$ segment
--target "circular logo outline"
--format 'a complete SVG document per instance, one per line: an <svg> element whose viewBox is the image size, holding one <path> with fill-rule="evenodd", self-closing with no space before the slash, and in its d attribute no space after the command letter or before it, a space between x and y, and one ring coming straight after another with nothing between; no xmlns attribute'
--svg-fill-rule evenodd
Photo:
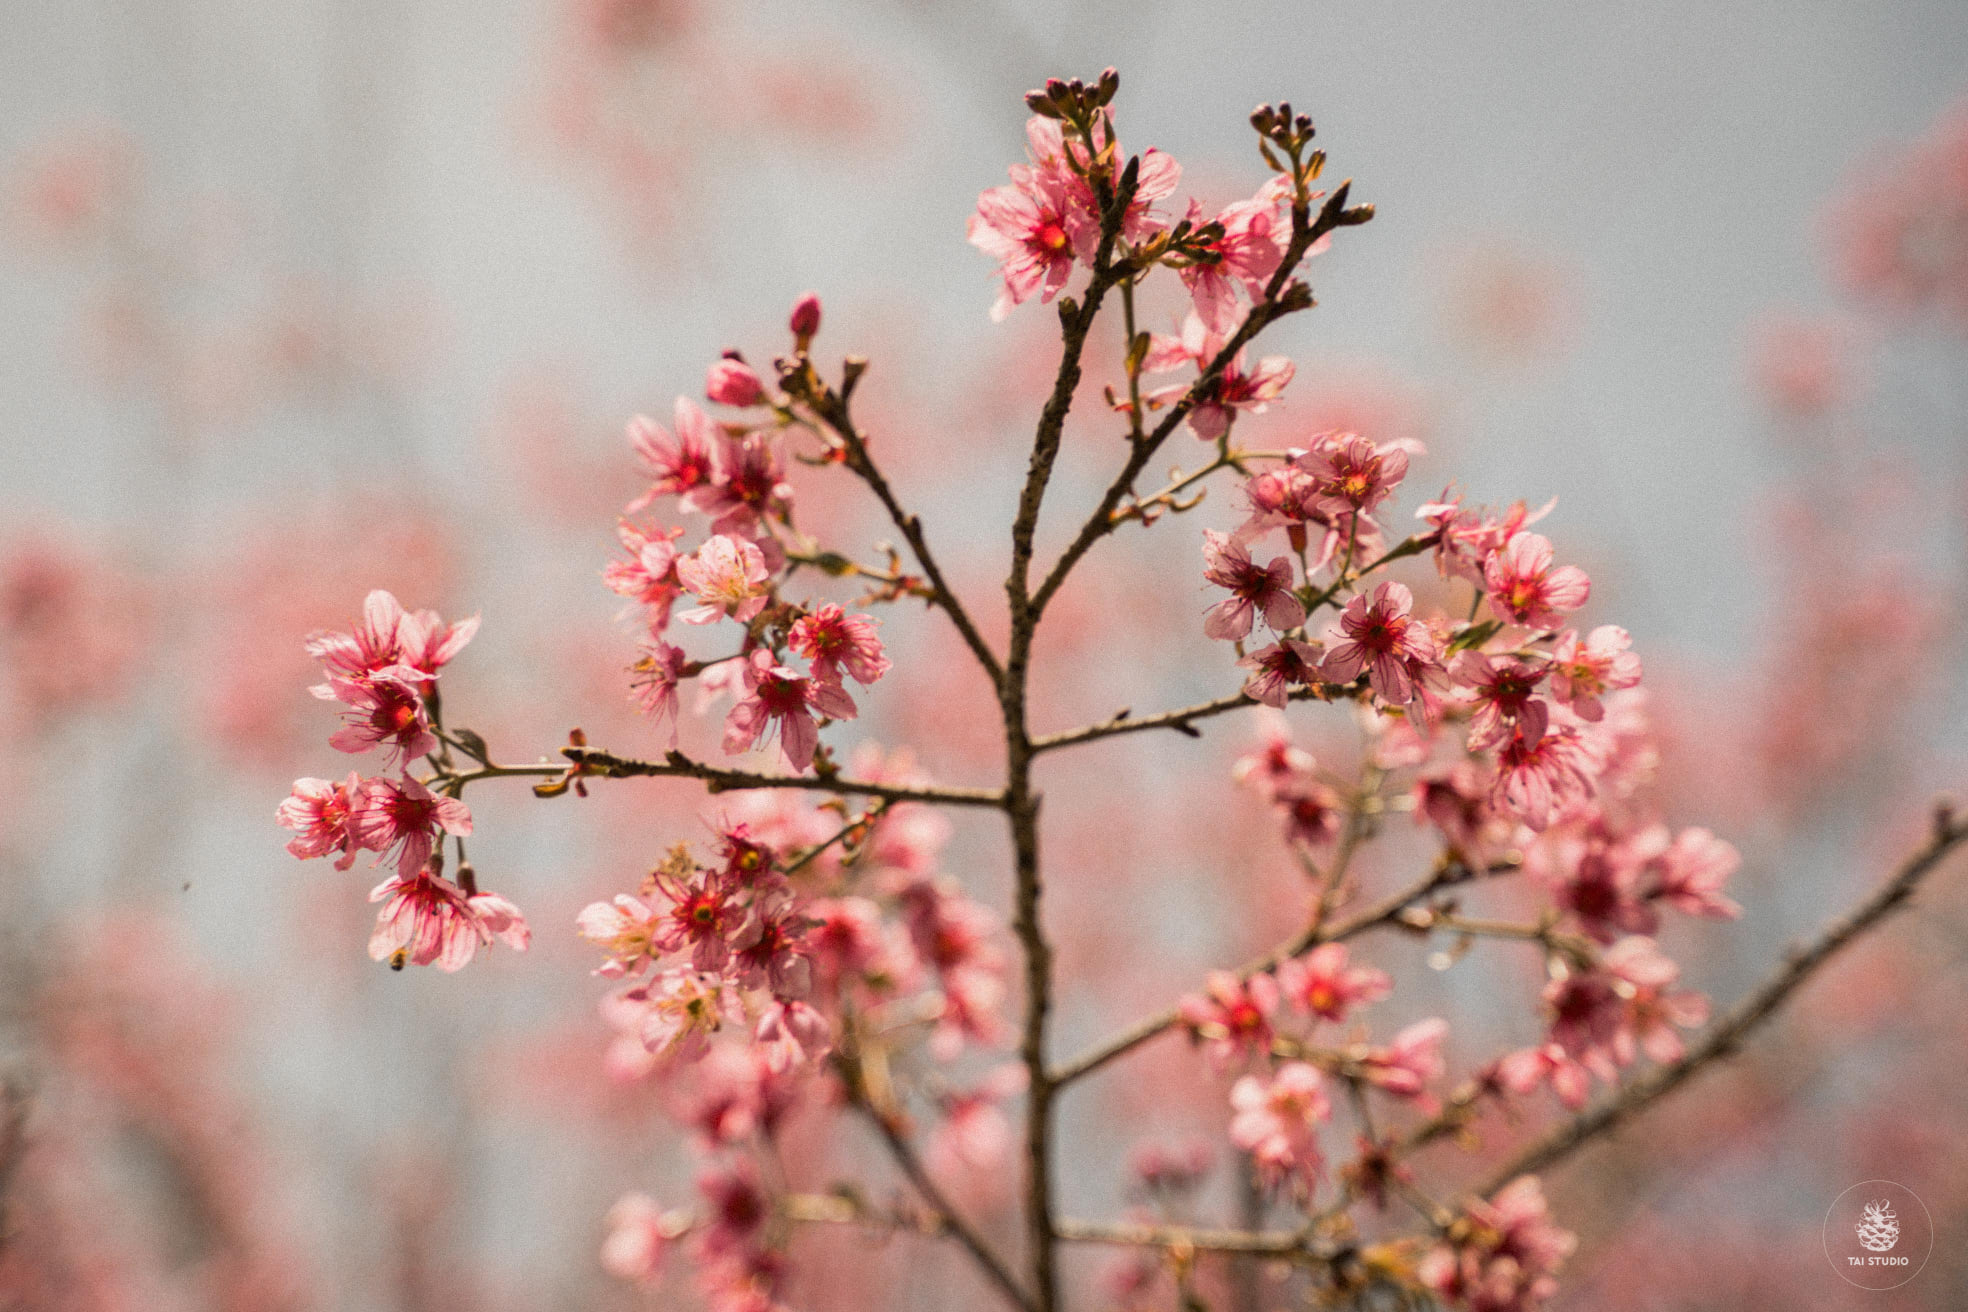
<svg viewBox="0 0 1968 1312"><path fill-rule="evenodd" d="M1828 1263L1841 1279L1856 1288L1883 1291L1900 1288L1915 1278L1931 1258L1934 1245L1935 1229L1931 1213L1917 1193L1899 1182L1881 1178L1861 1181L1840 1192L1828 1207L1821 1229L1821 1246ZM1883 1184L1899 1191L1918 1205L1926 1224L1926 1250L1916 1264L1910 1264L1904 1277L1892 1284L1876 1286L1863 1284L1852 1279L1834 1256L1831 1241L1831 1219L1842 1202L1855 1191Z"/></svg>

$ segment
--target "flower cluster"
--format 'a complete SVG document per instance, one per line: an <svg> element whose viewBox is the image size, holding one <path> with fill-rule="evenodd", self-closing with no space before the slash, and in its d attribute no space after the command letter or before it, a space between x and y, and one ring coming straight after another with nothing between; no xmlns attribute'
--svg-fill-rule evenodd
<svg viewBox="0 0 1968 1312"><path fill-rule="evenodd" d="M683 527L658 527L624 517L617 530L623 552L602 571L606 586L629 601L643 644L634 668L637 703L667 732L671 750L679 745L680 685L696 677L706 698L732 697L722 739L723 752L735 756L776 737L785 766L796 773L814 767L822 724L856 718L858 710L845 681L869 687L891 668L872 618L834 603L802 604L783 599L780 588L802 564L816 565L823 556L793 530L794 486L788 481L782 450L789 429L813 426L790 395L774 395L755 371L734 351L709 367L706 398L756 419L717 421L685 396L675 402L673 431L642 415L630 420L627 435L651 484L624 512L630 517L661 499L673 499L677 511L707 518L707 536L691 551L680 550ZM672 620L694 627L731 621L742 629L736 654L691 661L672 639ZM800 353L819 329L820 301L809 293L794 306L789 325ZM807 662L804 672L790 662L795 656Z"/></svg>
<svg viewBox="0 0 1968 1312"><path fill-rule="evenodd" d="M1272 1188L1286 1187L1302 1204L1311 1200L1325 1166L1317 1131L1333 1114L1328 1082L1337 1081L1358 1098L1371 1088L1401 1101L1430 1105L1429 1086L1445 1073L1440 1047L1449 1027L1439 1017L1420 1021L1393 1034L1384 1045L1338 1036L1323 1027L1339 1027L1354 1008L1388 996L1393 983L1385 971L1351 962L1345 944L1329 942L1308 953L1246 977L1220 971L1209 978L1206 993L1185 998L1180 1008L1181 1024L1219 1070L1235 1065L1253 1068L1230 1088L1230 1140L1250 1155L1260 1181Z"/></svg>
<svg viewBox="0 0 1968 1312"><path fill-rule="evenodd" d="M531 940L528 926L516 907L502 896L477 890L473 869L460 858L457 883L444 877L441 841L448 835L460 840L472 832L471 812L453 791L434 792L410 771L412 762L440 751L437 682L441 670L470 640L479 625L476 617L447 626L433 610L406 611L391 593L377 589L366 598L361 619L347 632L323 632L309 638L306 649L321 663L326 681L311 690L315 696L341 705L344 724L328 741L350 755L381 751L387 773L367 778L353 771L343 780L302 778L276 810L279 824L296 832L286 849L298 859L334 856L336 869L349 869L359 850L378 853L377 865L394 857L395 873L371 892L370 901L383 903L368 949L373 959L458 970L496 940L523 951Z"/></svg>
<svg viewBox="0 0 1968 1312"><path fill-rule="evenodd" d="M623 983L603 1001L602 1014L620 1037L611 1064L624 1079L651 1076L694 1089L683 1115L715 1162L699 1180L701 1207L665 1212L638 1194L623 1199L613 1215L603 1260L616 1275L648 1283L659 1275L658 1257L671 1241L689 1235L700 1285L714 1309L734 1311L762 1306L783 1276L785 1259L763 1225L770 1210L745 1151L771 1142L782 1118L795 1106L874 1097L823 1059L840 1046L858 1052L874 1034L906 1027L918 1035L921 1055L941 1062L1003 1041L1004 960L996 918L937 871L949 826L921 805L877 803L860 812L787 803L784 792L737 793L713 825L715 860L703 864L681 843L630 893L588 906L577 919L580 934L607 954L597 974ZM1010 1137L997 1105L1018 1091L1001 1080L945 1092L939 1139L931 1150L982 1170L1002 1158ZM855 761L867 776L901 784L913 777L905 762L885 762L869 752Z"/></svg>

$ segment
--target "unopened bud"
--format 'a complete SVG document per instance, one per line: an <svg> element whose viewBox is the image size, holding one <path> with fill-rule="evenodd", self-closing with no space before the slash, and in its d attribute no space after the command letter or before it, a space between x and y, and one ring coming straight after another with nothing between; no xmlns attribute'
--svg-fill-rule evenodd
<svg viewBox="0 0 1968 1312"><path fill-rule="evenodd" d="M713 363L707 372L706 393L710 400L739 408L757 405L764 396L764 388L757 374L740 359L728 356Z"/></svg>
<svg viewBox="0 0 1968 1312"><path fill-rule="evenodd" d="M800 349L805 349L807 344L820 328L822 316L822 305L817 293L809 291L803 294L794 302L788 323Z"/></svg>

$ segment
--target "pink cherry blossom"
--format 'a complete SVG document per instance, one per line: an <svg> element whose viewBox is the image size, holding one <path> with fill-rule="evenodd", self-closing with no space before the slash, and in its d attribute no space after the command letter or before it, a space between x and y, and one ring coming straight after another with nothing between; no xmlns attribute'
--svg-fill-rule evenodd
<svg viewBox="0 0 1968 1312"><path fill-rule="evenodd" d="M1440 499L1417 508L1416 517L1430 524L1436 537L1435 558L1439 573L1444 577L1456 576L1483 587L1485 563L1527 526L1544 518L1556 505L1555 499L1532 513L1521 500L1500 516L1487 510L1463 507L1460 494L1446 489Z"/></svg>
<svg viewBox="0 0 1968 1312"><path fill-rule="evenodd" d="M698 1176L697 1187L704 1200L707 1214L706 1225L697 1238L702 1252L712 1257L730 1254L744 1249L771 1216L771 1205L760 1184L756 1171L743 1159L731 1165L707 1170Z"/></svg>
<svg viewBox="0 0 1968 1312"><path fill-rule="evenodd" d="M1266 800L1271 801L1306 781L1315 780L1316 761L1313 755L1294 745L1285 716L1258 711L1264 732L1258 747L1238 758L1232 769L1232 779L1250 787Z"/></svg>
<svg viewBox="0 0 1968 1312"><path fill-rule="evenodd" d="M1214 971L1208 976L1205 994L1185 996L1179 1007L1182 1022L1196 1041L1202 1043L1212 1064L1221 1069L1237 1056L1259 1055L1269 1050L1273 1037L1272 1018L1280 1000L1277 982L1270 975L1258 974L1245 981L1229 971Z"/></svg>
<svg viewBox="0 0 1968 1312"><path fill-rule="evenodd" d="M980 195L976 212L968 221L966 232L969 242L999 262L1003 289L991 312L993 321L1003 320L1013 308L1037 292L1042 303L1049 301L1065 286L1074 266L1069 193L1061 180L1047 172L1034 172L1023 185L1015 184L988 189Z"/></svg>
<svg viewBox="0 0 1968 1312"><path fill-rule="evenodd" d="M1491 1201L1475 1201L1466 1206L1467 1222L1451 1230L1452 1239L1431 1249L1416 1269L1423 1284L1448 1303L1471 1312L1535 1312L1558 1291L1553 1274L1576 1247L1576 1237L1551 1223L1537 1178L1525 1175L1505 1186Z"/></svg>
<svg viewBox="0 0 1968 1312"><path fill-rule="evenodd" d="M414 779L406 777L401 779L375 778L363 780L349 815L349 830L360 847L379 853L379 862L396 849L398 874L405 879L416 877L430 859L439 832L468 837L472 831L471 815L463 800L434 794Z"/></svg>
<svg viewBox="0 0 1968 1312"><path fill-rule="evenodd" d="M1523 1096L1548 1083L1562 1104L1573 1111L1583 1108L1589 1097L1591 1076L1585 1067L1573 1059L1559 1043L1548 1043L1506 1054L1498 1063L1498 1080L1512 1094Z"/></svg>
<svg viewBox="0 0 1968 1312"><path fill-rule="evenodd" d="M480 947L500 940L517 951L525 951L530 942L530 930L516 907L502 896L489 893L466 894L462 889L425 868L410 876L400 872L372 890L369 901L383 903L368 948L372 960L397 959L397 953L414 965L433 964L450 973L470 963Z"/></svg>
<svg viewBox="0 0 1968 1312"><path fill-rule="evenodd" d="M1321 674L1329 683L1349 684L1365 669L1374 692L1385 702L1404 705L1415 698L1424 680L1433 680L1440 675L1440 646L1426 625L1412 615L1413 597L1408 588L1397 582L1380 583L1371 596L1355 594L1342 612L1336 630L1327 636L1328 651Z"/></svg>
<svg viewBox="0 0 1968 1312"><path fill-rule="evenodd" d="M689 880L662 869L651 875L650 882L669 900L670 906L650 928L649 943L654 950L667 953L689 950L693 967L703 974L722 972L730 958L730 938L742 924L743 910L733 900L733 889L722 880L702 874Z"/></svg>
<svg viewBox="0 0 1968 1312"><path fill-rule="evenodd" d="M1597 968L1566 972L1546 986L1545 1001L1551 1017L1550 1039L1570 1056L1609 1081L1643 1049L1655 1061L1677 1060L1683 1048L1675 1027L1692 1028L1706 1020L1707 1002L1699 993L1669 991L1680 970L1649 938L1635 936L1619 940L1601 955Z"/></svg>
<svg viewBox="0 0 1968 1312"><path fill-rule="evenodd" d="M1534 830L1542 830L1570 808L1590 798L1601 763L1572 729L1554 724L1534 739L1520 728L1507 737L1498 753L1496 775L1491 792L1491 803L1499 810L1514 816Z"/></svg>
<svg viewBox="0 0 1968 1312"><path fill-rule="evenodd" d="M1735 848L1703 827L1684 829L1653 864L1657 880L1655 896L1684 914L1729 920L1739 915L1742 907L1721 892L1722 886L1741 867L1741 857Z"/></svg>
<svg viewBox="0 0 1968 1312"><path fill-rule="evenodd" d="M680 617L687 624L709 624L727 616L745 624L765 608L770 590L770 576L759 548L743 539L720 534L709 539L694 553L676 560L676 575L683 588L695 595L703 604L682 613Z"/></svg>
<svg viewBox="0 0 1968 1312"><path fill-rule="evenodd" d="M1448 1023L1439 1017L1418 1022L1399 1031L1385 1047L1370 1049L1359 1061L1367 1080L1397 1096L1411 1098L1421 1097L1429 1083L1440 1078L1446 1068L1439 1049L1448 1031Z"/></svg>
<svg viewBox="0 0 1968 1312"><path fill-rule="evenodd" d="M847 613L839 604L829 603L794 622L787 639L790 646L809 661L813 679L839 686L844 672L864 686L871 685L892 668L876 632L876 621L866 616Z"/></svg>
<svg viewBox="0 0 1968 1312"><path fill-rule="evenodd" d="M722 749L729 755L740 754L777 732L784 762L798 773L810 767L819 742L816 714L837 720L855 719L857 708L843 688L801 676L796 671L776 663L769 651L757 650L743 664L744 694L727 716Z"/></svg>
<svg viewBox="0 0 1968 1312"><path fill-rule="evenodd" d="M633 697L638 707L649 717L659 733L667 726L666 747L675 751L679 741L679 686L687 662L682 650L659 639L652 639L645 643L637 660L631 667Z"/></svg>
<svg viewBox="0 0 1968 1312"><path fill-rule="evenodd" d="M1026 123L1030 166L1013 166L1010 171L1015 181L1031 189L1043 183L1059 188L1066 195L1065 224L1077 257L1089 265L1095 257L1100 229L1099 201L1085 173L1105 166L1089 152L1087 144L1076 137L1069 142L1059 121L1035 115ZM1136 190L1121 221L1120 236L1132 244L1167 228L1167 222L1153 207L1173 192L1180 180L1181 166L1164 152L1150 148L1138 158ZM1104 110L1093 120L1094 151L1124 159L1114 134L1111 113Z"/></svg>
<svg viewBox="0 0 1968 1312"><path fill-rule="evenodd" d="M1268 1080L1251 1074L1238 1079L1230 1094L1234 1114L1229 1131L1232 1142L1250 1154L1263 1184L1274 1188L1288 1179L1299 1196L1309 1198L1323 1165L1317 1138L1318 1127L1330 1117L1331 1107L1320 1072L1308 1063L1294 1061L1282 1064Z"/></svg>
<svg viewBox="0 0 1968 1312"><path fill-rule="evenodd" d="M610 902L592 902L577 917L577 929L582 936L607 951L609 958L594 974L611 978L637 975L655 962L661 950L655 941L663 929L660 913L636 897L620 893Z"/></svg>
<svg viewBox="0 0 1968 1312"><path fill-rule="evenodd" d="M1392 980L1385 972L1370 966L1349 965L1348 948L1342 943L1325 943L1303 957L1282 962L1276 975L1284 1000L1320 1019L1336 1023L1343 1021L1349 1008L1384 998L1392 989Z"/></svg>
<svg viewBox="0 0 1968 1312"><path fill-rule="evenodd" d="M1291 381L1296 368L1286 356L1263 357L1254 369L1248 368L1240 349L1211 382L1196 389L1196 399L1187 416L1187 425L1197 438L1212 441L1226 434L1237 412L1263 413ZM1178 337L1155 334L1142 366L1147 373L1168 372L1193 363L1200 371L1209 368L1226 345L1228 332L1234 332L1235 325L1221 332L1209 328L1192 312ZM1194 384L1176 384L1151 392L1148 399L1160 405L1177 401L1190 391Z"/></svg>
<svg viewBox="0 0 1968 1312"><path fill-rule="evenodd" d="M1276 557L1267 567L1256 567L1247 551L1220 531L1204 530L1205 580L1230 591L1232 596L1210 608L1205 617L1204 633L1218 640L1239 640L1250 634L1256 614L1262 612L1266 624L1280 634L1305 622L1304 606L1293 592L1293 570L1288 557Z"/></svg>
<svg viewBox="0 0 1968 1312"><path fill-rule="evenodd" d="M1526 868L1550 888L1555 906L1568 913L1591 938L1608 945L1625 934L1652 933L1660 917L1649 903L1642 877L1656 846L1650 834L1624 838L1607 831L1603 825L1587 824L1572 832L1553 830L1527 852Z"/></svg>
<svg viewBox="0 0 1968 1312"><path fill-rule="evenodd" d="M646 1194L636 1192L622 1196L610 1209L605 1220L606 1234L600 1252L601 1266L611 1275L619 1279L647 1285L655 1284L661 1273L663 1255L683 1223L663 1210Z"/></svg>
<svg viewBox="0 0 1968 1312"><path fill-rule="evenodd" d="M753 1037L762 1059L774 1070L782 1073L823 1058L833 1044L831 1027L823 1015L805 1002L780 998L768 1004L763 1011Z"/></svg>
<svg viewBox="0 0 1968 1312"><path fill-rule="evenodd" d="M1291 688L1316 686L1319 680L1319 668L1322 657L1321 644L1304 642L1296 639L1284 639L1247 655L1237 664L1253 671L1243 686L1243 691L1255 701L1279 709L1285 707Z"/></svg>
<svg viewBox="0 0 1968 1312"><path fill-rule="evenodd" d="M306 777L295 782L291 796L280 803L276 814L280 825L298 832L286 845L287 851L300 860L336 854L335 869L344 870L351 868L360 845L351 830L351 813L363 780L353 771L342 782Z"/></svg>
<svg viewBox="0 0 1968 1312"><path fill-rule="evenodd" d="M438 745L422 697L411 686L389 677L360 683L334 677L316 691L317 695L324 691L345 705L344 726L330 737L329 743L339 751L360 755L387 744L386 761L393 767L434 750Z"/></svg>
<svg viewBox="0 0 1968 1312"><path fill-rule="evenodd" d="M1491 606L1508 621L1534 629L1554 628L1562 616L1583 607L1590 595L1590 582L1585 572L1574 566L1553 567L1553 545L1540 534L1525 532L1514 535L1487 560L1483 579Z"/></svg>
<svg viewBox="0 0 1968 1312"><path fill-rule="evenodd" d="M617 526L617 536L627 555L610 560L603 570L603 581L610 590L643 608L646 625L654 633L668 627L674 602L684 589L677 572L678 553L674 542L683 530L674 528L667 530L644 527L623 519Z"/></svg>
<svg viewBox="0 0 1968 1312"><path fill-rule="evenodd" d="M477 616L447 626L433 610L406 611L392 593L378 588L365 597L362 619L347 633L323 631L311 635L305 644L309 655L321 661L332 685L336 679L362 684L377 678L393 678L415 687L432 678L472 639L480 624Z"/></svg>
<svg viewBox="0 0 1968 1312"><path fill-rule="evenodd" d="M1285 818L1287 841L1322 848L1338 840L1345 813L1343 801L1335 791L1314 779L1308 779L1278 793L1274 802Z"/></svg>
<svg viewBox="0 0 1968 1312"><path fill-rule="evenodd" d="M754 534L757 523L767 517L784 520L790 511L795 489L786 479L777 451L775 438L768 432L758 431L738 437L720 435L713 447L713 478L695 508L713 517L712 532L720 534Z"/></svg>
<svg viewBox="0 0 1968 1312"><path fill-rule="evenodd" d="M1508 844L1519 826L1513 819L1498 812L1491 803L1492 787L1471 761L1461 760L1446 768L1429 771L1416 779L1417 820L1437 826L1451 850L1472 868L1481 869L1488 863L1492 852Z"/></svg>
<svg viewBox="0 0 1968 1312"><path fill-rule="evenodd" d="M1467 746L1472 751L1484 751L1496 745L1515 729L1532 740L1542 737L1549 720L1549 706L1533 694L1550 673L1550 666L1507 656L1494 657L1478 651L1460 652L1448 667L1449 676L1473 707Z"/></svg>
<svg viewBox="0 0 1968 1312"><path fill-rule="evenodd" d="M1216 258L1184 267L1180 275L1190 291L1198 318L1212 330L1225 334L1233 332L1245 313L1234 292L1241 284L1253 304L1262 298L1265 287L1281 263L1290 234L1288 217L1282 208L1291 195L1290 181L1281 175L1268 180L1255 196L1229 205L1214 218L1224 234L1205 249ZM1192 200L1188 217L1193 226L1203 227L1202 207Z"/></svg>
<svg viewBox="0 0 1968 1312"><path fill-rule="evenodd" d="M661 496L678 495L680 509L691 511L701 510L714 475L713 445L718 433L708 416L690 400L679 397L675 404L675 435L645 416L637 415L628 422L628 438L646 475L652 480L649 490L625 507L625 513L636 513Z"/></svg>
<svg viewBox="0 0 1968 1312"><path fill-rule="evenodd" d="M1595 722L1603 718L1604 710L1600 697L1605 693L1637 686L1641 679L1641 658L1629 650L1631 643L1627 630L1607 624L1594 629L1583 641L1574 629L1561 633L1553 653L1551 669L1553 695L1583 720Z"/></svg>
<svg viewBox="0 0 1968 1312"><path fill-rule="evenodd" d="M802 999L811 989L812 964L802 942L808 922L789 896L762 896L753 902L750 917L731 942L738 981L749 987L762 988L783 999Z"/></svg>
<svg viewBox="0 0 1968 1312"><path fill-rule="evenodd" d="M711 1035L742 1019L743 1011L736 993L722 977L702 974L687 968L674 968L617 995L640 1011L636 1029L645 1049L661 1060L687 1062L699 1059L707 1049Z"/></svg>
<svg viewBox="0 0 1968 1312"><path fill-rule="evenodd" d="M1315 438L1309 450L1295 460L1294 465L1313 479L1315 507L1334 513L1371 514L1388 498L1406 475L1410 452L1401 444L1380 444L1354 433L1327 433Z"/></svg>
<svg viewBox="0 0 1968 1312"><path fill-rule="evenodd" d="M828 997L838 997L848 985L866 977L897 976L895 943L887 934L879 906L863 897L817 899L806 906L805 913L813 923L806 936L806 945L813 955L818 983Z"/></svg>

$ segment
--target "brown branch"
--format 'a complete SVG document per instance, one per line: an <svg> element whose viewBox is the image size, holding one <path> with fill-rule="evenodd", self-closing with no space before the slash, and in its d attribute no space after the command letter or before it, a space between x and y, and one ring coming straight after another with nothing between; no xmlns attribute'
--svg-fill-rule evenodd
<svg viewBox="0 0 1968 1312"><path fill-rule="evenodd" d="M853 421L846 397L819 383L809 367L804 372L808 388L804 398L843 442L849 468L871 489L909 545L931 589L933 602L944 610L994 685L1002 684L1003 670L997 657L946 580L929 545L919 517L903 508L891 487L869 453L866 440Z"/></svg>
<svg viewBox="0 0 1968 1312"><path fill-rule="evenodd" d="M1135 718L1126 709L1105 721L1035 739L1031 743L1035 754L1106 738L1154 729L1167 728L1189 736L1197 736L1190 728L1190 722L1260 704L1246 693L1239 693L1150 716ZM1289 700L1329 700L1328 685L1315 689L1310 687L1295 689L1288 696Z"/></svg>
<svg viewBox="0 0 1968 1312"><path fill-rule="evenodd" d="M1026 1235L1036 1312L1053 1312L1060 1302L1053 1213L1051 1148L1053 1087L1047 1068L1046 1042L1052 991L1052 950L1041 921L1042 884L1039 826L1040 797L1032 789L1031 772L1035 754L1027 719L1027 684L1033 639L1040 612L1029 593L1029 574L1038 519L1080 373L1084 347L1106 291L1125 273L1112 263L1112 253L1138 174L1138 160L1130 160L1116 188L1097 183L1103 205L1100 236L1089 285L1078 304L1062 304L1062 354L1054 385L1040 418L1012 532L1011 561L1005 584L1010 614L1010 638L999 693L1007 751L1004 804L1013 844L1015 886L1013 928L1023 957L1025 997L1019 1056L1027 1074L1025 1192Z"/></svg>
<svg viewBox="0 0 1968 1312"><path fill-rule="evenodd" d="M1286 251L1263 296L1188 389L1144 439L1132 443L1129 458L1073 540L1054 565L1031 600L1034 611L1042 612L1082 556L1098 541L1120 526L1113 515L1161 446L1216 383L1241 350L1272 322L1311 305L1310 293L1292 277L1313 243L1335 227L1343 226L1350 183L1338 187L1314 218L1304 209L1293 209L1293 232Z"/></svg>
<svg viewBox="0 0 1968 1312"><path fill-rule="evenodd" d="M691 778L705 782L712 793L749 789L794 789L876 797L892 801L910 801L967 806L1002 807L1005 798L999 790L887 784L829 774L782 776L726 769L693 760L679 752L671 752L661 762L624 757L604 750L570 745L560 751L576 768L578 778L670 777Z"/></svg>
<svg viewBox="0 0 1968 1312"><path fill-rule="evenodd" d="M1957 823L1946 805L1936 809L1933 835L1879 889L1831 924L1810 944L1790 950L1782 967L1709 1029L1679 1060L1652 1069L1520 1152L1479 1188L1482 1195L1490 1196L1519 1176L1544 1171L1601 1136L1611 1132L1681 1086L1707 1066L1734 1053L1745 1037L1768 1019L1834 955L1908 900L1920 882L1968 837L1968 823Z"/></svg>
<svg viewBox="0 0 1968 1312"><path fill-rule="evenodd" d="M1328 926L1312 925L1266 954L1244 965L1237 973L1240 980L1275 971L1284 961L1300 956L1323 943L1346 940L1372 929L1396 923L1402 911L1438 890L1473 877L1467 867L1444 860L1427 877L1344 920ZM1136 1023L1052 1071L1051 1080L1055 1086L1074 1082L1174 1027L1180 1021L1180 1010L1171 1008ZM1490 866L1485 873L1501 873L1515 868L1515 862L1503 862Z"/></svg>

